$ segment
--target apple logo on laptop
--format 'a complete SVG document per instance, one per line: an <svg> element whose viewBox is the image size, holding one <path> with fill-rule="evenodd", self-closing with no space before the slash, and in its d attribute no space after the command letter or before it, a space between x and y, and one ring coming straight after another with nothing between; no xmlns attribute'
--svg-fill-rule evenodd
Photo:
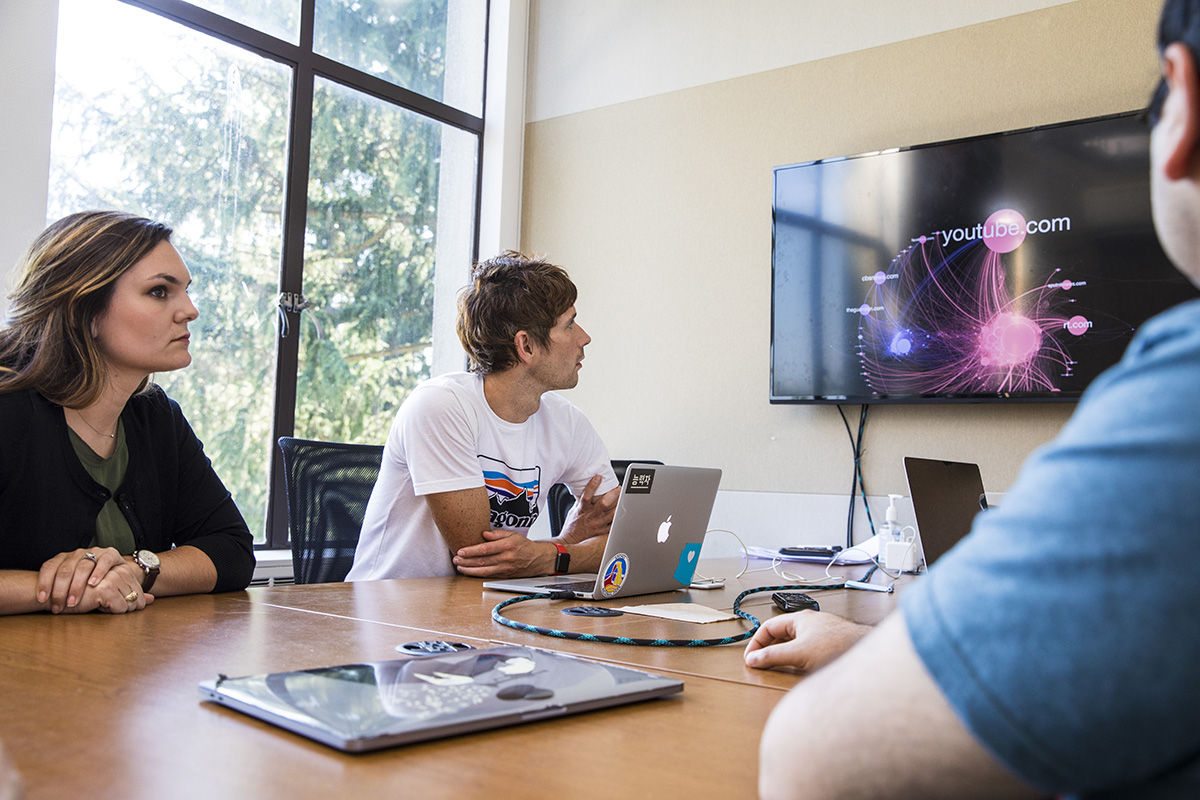
<svg viewBox="0 0 1200 800"><path fill-rule="evenodd" d="M657 540L660 544L664 542L669 538L670 532L670 528L672 524L671 517L674 515L669 515L666 521L660 524L657 534Z"/></svg>

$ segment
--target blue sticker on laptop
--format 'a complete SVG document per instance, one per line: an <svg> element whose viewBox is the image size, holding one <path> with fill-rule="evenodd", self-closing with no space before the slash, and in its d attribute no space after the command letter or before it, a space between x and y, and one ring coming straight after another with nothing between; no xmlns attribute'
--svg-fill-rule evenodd
<svg viewBox="0 0 1200 800"><path fill-rule="evenodd" d="M686 544L681 554L674 575L675 580L682 584L687 585L691 583L694 575L702 546L703 542Z"/></svg>
<svg viewBox="0 0 1200 800"><path fill-rule="evenodd" d="M629 556L624 553L618 553L609 561L602 574L600 589L603 596L610 597L619 591L628 575L629 563Z"/></svg>
<svg viewBox="0 0 1200 800"><path fill-rule="evenodd" d="M651 493L655 470L652 468L631 466L629 469L629 475L625 492L628 494L647 494Z"/></svg>

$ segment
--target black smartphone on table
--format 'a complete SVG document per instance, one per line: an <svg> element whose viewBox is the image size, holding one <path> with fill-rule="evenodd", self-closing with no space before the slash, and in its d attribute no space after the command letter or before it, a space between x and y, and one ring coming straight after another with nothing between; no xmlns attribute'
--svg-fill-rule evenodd
<svg viewBox="0 0 1200 800"><path fill-rule="evenodd" d="M777 607L786 612L794 612L804 610L819 611L819 603L810 596L801 592L780 591L772 594L772 599Z"/></svg>

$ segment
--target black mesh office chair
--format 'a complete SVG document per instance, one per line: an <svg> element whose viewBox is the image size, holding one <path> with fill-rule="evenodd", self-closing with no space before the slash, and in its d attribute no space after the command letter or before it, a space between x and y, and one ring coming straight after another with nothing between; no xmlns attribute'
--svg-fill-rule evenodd
<svg viewBox="0 0 1200 800"><path fill-rule="evenodd" d="M549 491L547 502L547 508L549 512L552 536L558 536L561 532L571 508L575 501L566 485L560 483L552 486ZM633 463L662 464L663 462L655 460L613 460L611 463L619 483L623 485L625 474L629 465Z"/></svg>
<svg viewBox="0 0 1200 800"><path fill-rule="evenodd" d="M383 446L316 441L282 436L278 441L283 458L289 524L295 583L341 582L351 568L368 501L380 468Z"/></svg>

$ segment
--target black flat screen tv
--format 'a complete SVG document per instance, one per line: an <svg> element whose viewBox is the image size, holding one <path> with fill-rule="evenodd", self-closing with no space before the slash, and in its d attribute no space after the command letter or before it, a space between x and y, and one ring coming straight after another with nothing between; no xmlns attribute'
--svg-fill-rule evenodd
<svg viewBox="0 0 1200 800"><path fill-rule="evenodd" d="M1149 197L1149 130L1133 113L782 167L774 169L770 399L772 403L872 403L1076 401L1090 381L1118 360L1137 327L1152 315L1200 294L1169 262L1154 236Z"/></svg>

